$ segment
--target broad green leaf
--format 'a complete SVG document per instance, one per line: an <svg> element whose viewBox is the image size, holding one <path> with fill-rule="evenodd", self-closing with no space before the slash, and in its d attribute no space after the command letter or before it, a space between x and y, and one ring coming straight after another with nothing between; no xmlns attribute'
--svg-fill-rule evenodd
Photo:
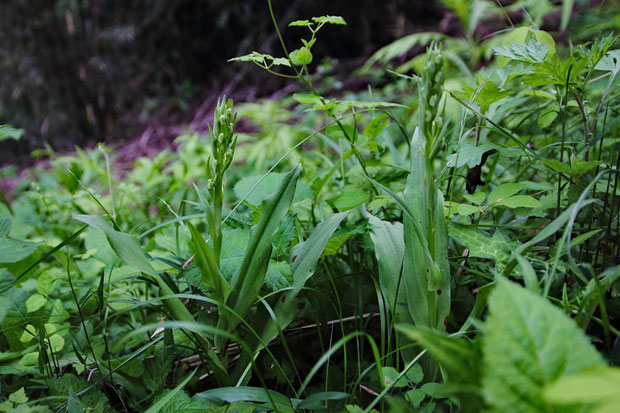
<svg viewBox="0 0 620 413"><path fill-rule="evenodd" d="M449 228L449 235L460 244L468 248L470 257L474 257L492 259L499 268L504 268L510 260L512 251L518 244L512 241L505 235L498 231L491 237L474 228L454 223L450 223Z"/></svg>
<svg viewBox="0 0 620 413"><path fill-rule="evenodd" d="M24 354L22 358L20 359L19 364L23 366L37 366L39 358L39 353L40 352L36 351L35 352L31 352Z"/></svg>
<svg viewBox="0 0 620 413"><path fill-rule="evenodd" d="M289 23L289 27L310 27L311 25L312 24L308 21L310 20L297 20Z"/></svg>
<svg viewBox="0 0 620 413"><path fill-rule="evenodd" d="M222 274L226 280L230 281L235 272L237 271L241 264L247 247L249 235L249 230L244 228L225 228L222 232L222 248L220 260L220 269Z"/></svg>
<svg viewBox="0 0 620 413"><path fill-rule="evenodd" d="M34 312L38 310L42 307L47 303L47 301L46 297L40 294L35 294L31 296L26 300L26 306L27 312Z"/></svg>
<svg viewBox="0 0 620 413"><path fill-rule="evenodd" d="M12 225L12 219L8 217L2 217L4 218L0 218L0 238L8 237L9 236Z"/></svg>
<svg viewBox="0 0 620 413"><path fill-rule="evenodd" d="M114 252L104 232L90 226L86 231L85 240L85 246L88 251L95 251L93 255L99 261L107 265L111 265L115 263L117 259L117 255Z"/></svg>
<svg viewBox="0 0 620 413"><path fill-rule="evenodd" d="M542 63L535 65L532 72L524 74L523 81L527 86L561 85L565 85L567 81L572 85L576 85L580 81L582 72L590 65L589 58L585 57L579 59L573 56L561 61L557 55L552 55L551 58Z"/></svg>
<svg viewBox="0 0 620 413"><path fill-rule="evenodd" d="M320 24L324 23L331 24L342 25L346 25L345 21L342 17L338 16L334 16L326 15L325 16L313 17L312 20L317 23Z"/></svg>
<svg viewBox="0 0 620 413"><path fill-rule="evenodd" d="M202 403L192 400L186 391L180 391L173 394L171 398L167 399L166 403L160 407L159 412L164 413L196 413L200 412L227 413L252 413L254 410L243 410L234 404L217 408L211 408ZM166 389L153 399L154 404L162 400L174 391L171 389Z"/></svg>
<svg viewBox="0 0 620 413"><path fill-rule="evenodd" d="M291 65L289 60L285 58L281 57L279 58L273 58L272 63L272 65L281 66L285 66L290 67Z"/></svg>
<svg viewBox="0 0 620 413"><path fill-rule="evenodd" d="M423 370L420 364L416 364L413 366L407 371L406 375L410 382L417 384L423 381L424 375Z"/></svg>
<svg viewBox="0 0 620 413"><path fill-rule="evenodd" d="M481 113L485 114L490 105L510 95L510 90L502 90L496 86L494 82L488 79L477 78L477 83L475 88L463 85L460 94L465 100L471 100L479 104Z"/></svg>
<svg viewBox="0 0 620 413"><path fill-rule="evenodd" d="M481 207L476 205L463 204L459 204L456 209L458 213L464 216L468 216L474 213L481 212Z"/></svg>
<svg viewBox="0 0 620 413"><path fill-rule="evenodd" d="M311 275L313 274L318 260L322 253L325 246L344 218L348 216L350 212L343 212L334 214L318 225L306 241L297 245L291 252L292 268L294 275L294 282L296 287L302 288Z"/></svg>
<svg viewBox="0 0 620 413"><path fill-rule="evenodd" d="M243 317L255 302L263 284L268 266L272 248L272 237L278 229L282 220L287 213L294 197L296 186L301 170L301 166L297 166L282 179L278 189L266 198L262 203L260 219L257 224L253 226L250 232L250 239L241 266L233 276L230 282L232 290L225 303L234 310L238 316ZM217 325L226 331L230 331L241 321L233 318L232 314L225 312Z"/></svg>
<svg viewBox="0 0 620 413"><path fill-rule="evenodd" d="M377 116L364 128L363 134L367 137L372 140L376 139L386 127L390 124L391 120L384 114Z"/></svg>
<svg viewBox="0 0 620 413"><path fill-rule="evenodd" d="M541 203L537 200L531 196L527 195L515 195L498 201L493 205L498 206L505 206L509 208L518 208L522 207L529 208L536 208L541 207Z"/></svg>
<svg viewBox="0 0 620 413"><path fill-rule="evenodd" d="M150 263L140 245L138 240L135 236L117 231L105 220L99 216L89 215L75 215L73 218L87 224L91 227L103 231L106 235L113 249L120 258L127 264L151 276L159 278L157 272Z"/></svg>
<svg viewBox="0 0 620 413"><path fill-rule="evenodd" d="M52 270L48 270L40 274L37 280L37 290L40 294L44 295L48 295L54 290L56 283L56 276Z"/></svg>
<svg viewBox="0 0 620 413"><path fill-rule="evenodd" d="M49 336L55 333L58 329L57 325L50 323L45 323L44 325L45 331L45 333Z"/></svg>
<svg viewBox="0 0 620 413"><path fill-rule="evenodd" d="M596 161L591 161L579 160L574 157L571 160L571 168L570 173L574 176L580 176L602 164L604 162Z"/></svg>
<svg viewBox="0 0 620 413"><path fill-rule="evenodd" d="M28 257L35 252L38 247L41 243L24 241L14 239L5 237L0 237L0 263L13 263L18 262Z"/></svg>
<svg viewBox="0 0 620 413"><path fill-rule="evenodd" d="M84 413L84 409L81 402L79 400L73 392L70 392L67 398L67 413Z"/></svg>
<svg viewBox="0 0 620 413"><path fill-rule="evenodd" d="M189 255L189 247L191 236L186 225L173 226L175 225L170 225L160 230L162 231L155 235L155 241L158 247L166 250L178 256L184 257Z"/></svg>
<svg viewBox="0 0 620 413"><path fill-rule="evenodd" d="M324 257L337 254L341 246L351 237L357 234L364 234L367 230L367 226L364 224L352 228L348 228L341 230L337 231L329 240L325 246L321 257Z"/></svg>
<svg viewBox="0 0 620 413"><path fill-rule="evenodd" d="M464 198L476 205L481 205L484 201L486 197L486 193L485 193L481 191L478 191L473 194L463 194Z"/></svg>
<svg viewBox="0 0 620 413"><path fill-rule="evenodd" d="M564 163L553 159L546 159L542 158L541 161L552 169L557 172L568 174L572 173L571 172L571 169L569 164L568 163Z"/></svg>
<svg viewBox="0 0 620 413"><path fill-rule="evenodd" d="M405 293L403 280L401 279L405 245L403 224L398 222L393 223L381 220L372 215L368 214L368 220L372 227L370 235L375 247L375 254L378 262L379 280L381 291L386 299L396 321L404 321L408 319L404 317L409 313L396 303L404 301Z"/></svg>
<svg viewBox="0 0 620 413"><path fill-rule="evenodd" d="M279 229L272 238L273 250L272 257L277 258L288 252L289 249L296 233L296 214L290 213L285 216Z"/></svg>
<svg viewBox="0 0 620 413"><path fill-rule="evenodd" d="M324 392L314 393L310 395L305 399L301 401L297 404L293 401L294 408L299 409L325 409L326 401L333 400L341 400L345 399L349 397L349 393L330 391Z"/></svg>
<svg viewBox="0 0 620 413"><path fill-rule="evenodd" d="M483 391L485 399L489 405L498 411L526 412L551 410L542 393L543 387L561 378L592 368L603 366L604 362L599 354L576 324L560 310L541 297L505 279L499 279L489 298L489 314L484 329L483 350Z"/></svg>
<svg viewBox="0 0 620 413"><path fill-rule="evenodd" d="M598 63L595 68L597 70L607 71L613 74L617 74L620 70L620 50L612 50L605 55Z"/></svg>
<svg viewBox="0 0 620 413"><path fill-rule="evenodd" d="M524 43L516 42L510 42L509 46L492 47L496 55L503 56L512 60L534 64L535 63L542 63L545 59L549 52L549 47L544 43L531 39Z"/></svg>
<svg viewBox="0 0 620 413"><path fill-rule="evenodd" d="M331 200L334 207L340 211L350 210L357 207L361 205L365 202L370 198L370 193L361 190L355 187L348 187L341 193L335 198Z"/></svg>
<svg viewBox="0 0 620 413"><path fill-rule="evenodd" d="M242 56L233 58L228 60L228 62L237 62L235 61L244 62L252 62L260 66L264 66L269 67L273 65L282 65L290 67L290 63L288 59L284 58L275 58L268 54L264 54L253 51L252 53Z"/></svg>
<svg viewBox="0 0 620 413"><path fill-rule="evenodd" d="M31 341L37 337L37 333L35 327L31 324L29 324L24 327L24 330L21 335L20 340L21 342L26 343Z"/></svg>
<svg viewBox="0 0 620 413"><path fill-rule="evenodd" d="M108 399L104 393L90 383L77 377L70 373L66 373L59 377L43 380L51 396L62 396L66 397L70 394L77 394L88 389L90 389L79 397L80 402L85 406L88 406L89 410L95 412L101 412L112 411Z"/></svg>
<svg viewBox="0 0 620 413"><path fill-rule="evenodd" d="M64 338L60 335L59 334L55 334L49 337L49 343L53 352L59 352L64 346L65 342Z"/></svg>
<svg viewBox="0 0 620 413"><path fill-rule="evenodd" d="M239 201L245 197L245 202L255 207L259 207L262 201L277 189L287 174L281 173L269 173L271 174L242 178L236 183L233 190ZM299 182L292 202L297 202L307 197L312 195L312 190L306 184Z"/></svg>
<svg viewBox="0 0 620 413"><path fill-rule="evenodd" d="M316 104L320 103L320 99L316 95L312 94L294 93L292 97L296 101L300 103L312 104Z"/></svg>
<svg viewBox="0 0 620 413"><path fill-rule="evenodd" d="M399 375L398 371L392 367L383 367L382 371L383 373L383 386L388 386L394 383L392 387L399 388L406 387L408 384L407 378L405 377L400 378L397 382L396 381Z"/></svg>
<svg viewBox="0 0 620 413"><path fill-rule="evenodd" d="M522 190L526 185L522 183L504 183L506 184L501 184L494 188L489 195L487 201L488 204L493 204L511 196Z"/></svg>
<svg viewBox="0 0 620 413"><path fill-rule="evenodd" d="M309 64L312 62L313 56L309 49L306 47L302 47L295 50L290 53L289 56L294 65L300 66L304 66Z"/></svg>
<svg viewBox="0 0 620 413"><path fill-rule="evenodd" d="M547 386L544 390L544 397L548 402L559 405L574 404L591 404L596 406L593 412L616 411L620 403L620 368L614 367L603 367L584 371L580 373L563 378ZM605 411L605 407L609 409Z"/></svg>
<svg viewBox="0 0 620 413"><path fill-rule="evenodd" d="M492 144L483 144L476 146L466 143L461 144L457 153L452 154L447 157L447 167L454 167L461 168L466 164L469 168L473 168L481 163L481 159L483 154L492 150L498 149L498 145Z"/></svg>
<svg viewBox="0 0 620 413"><path fill-rule="evenodd" d="M543 112L538 118L537 122L538 126L542 129L547 128L557 117L559 113L557 109L553 107Z"/></svg>
<svg viewBox="0 0 620 413"><path fill-rule="evenodd" d="M171 370L174 357L174 350L171 330L167 329L163 333L168 336L163 340L167 343L160 343L161 347L157 348L155 352L154 357L144 360L143 364L144 372L142 378L142 380L146 388L152 392L156 392L164 387L166 377L167 377Z"/></svg>
<svg viewBox="0 0 620 413"><path fill-rule="evenodd" d="M272 56L262 54L254 51L249 54L229 59L228 62L237 62L235 61L244 62L252 62L260 64L265 64L265 59Z"/></svg>
<svg viewBox="0 0 620 413"><path fill-rule="evenodd" d="M15 279L11 274L11 273L4 268L0 268L0 296L4 295L9 290L14 287Z"/></svg>
<svg viewBox="0 0 620 413"><path fill-rule="evenodd" d="M24 388L23 387L21 388L15 392L10 394L8 400L13 403L18 404L23 404L27 403L29 399L26 395Z"/></svg>
<svg viewBox="0 0 620 413"><path fill-rule="evenodd" d="M350 140L354 142L357 140L358 131L354 125L346 124L342 124L340 125L333 125L326 128L326 134L332 137L340 139L345 139Z"/></svg>
<svg viewBox="0 0 620 413"><path fill-rule="evenodd" d="M514 29L505 36L503 42L504 45L509 45L512 43L525 43L529 38L545 44L549 50L545 57L549 58L555 55L556 51L555 47L555 43L552 37L546 32L542 31L530 26L525 26ZM500 56L498 60L500 66L505 66L511 60L508 58Z"/></svg>
<svg viewBox="0 0 620 413"><path fill-rule="evenodd" d="M210 402L219 404L224 403L231 403L239 401L243 401L265 403L269 406L272 400L278 408L292 408L291 400L282 394L273 390L268 390L258 387L238 386L236 387L222 387L197 393L193 396L193 400Z"/></svg>
<svg viewBox="0 0 620 413"><path fill-rule="evenodd" d="M421 403L427 395L425 393L418 389L413 389L406 392L405 396L414 409L418 409L419 408Z"/></svg>
<svg viewBox="0 0 620 413"><path fill-rule="evenodd" d="M264 285L268 290L275 291L291 286L293 282L293 274L291 266L288 262L271 260L265 277Z"/></svg>

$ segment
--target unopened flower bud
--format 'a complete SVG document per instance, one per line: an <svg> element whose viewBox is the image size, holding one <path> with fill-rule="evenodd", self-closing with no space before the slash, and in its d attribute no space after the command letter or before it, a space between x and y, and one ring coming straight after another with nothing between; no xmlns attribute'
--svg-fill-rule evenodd
<svg viewBox="0 0 620 413"><path fill-rule="evenodd" d="M429 100L429 103L431 107L432 107L436 106L438 98L437 99L437 95L432 95Z"/></svg>

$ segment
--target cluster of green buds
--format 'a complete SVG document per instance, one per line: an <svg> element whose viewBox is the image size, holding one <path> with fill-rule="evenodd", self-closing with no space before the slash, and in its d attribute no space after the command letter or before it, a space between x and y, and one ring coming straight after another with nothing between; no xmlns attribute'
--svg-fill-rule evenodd
<svg viewBox="0 0 620 413"><path fill-rule="evenodd" d="M444 62L444 58L440 48L436 44L432 44L427 50L425 64L423 68L420 86L420 100L421 126L423 126L426 136L429 141L433 141L441 129L442 123L441 111L439 107L444 88L445 71Z"/></svg>
<svg viewBox="0 0 620 413"><path fill-rule="evenodd" d="M224 197L224 174L231 164L234 156L237 138L234 134L234 129L237 115L233 113L233 101L224 97L218 100L214 114L213 127L209 125L209 129L211 137L212 157L208 158L206 167L207 189L211 199L209 203L205 203L205 209L207 220L207 225L213 245L215 265L219 268L222 240L221 219Z"/></svg>
<svg viewBox="0 0 620 413"><path fill-rule="evenodd" d="M234 129L236 121L236 114L233 114L233 101L224 97L218 100L214 115L213 127L208 125L211 137L212 157L207 160L207 169L206 174L208 179L207 183L207 187L210 193L222 183L224 174L232 162L236 145L237 138L234 134Z"/></svg>

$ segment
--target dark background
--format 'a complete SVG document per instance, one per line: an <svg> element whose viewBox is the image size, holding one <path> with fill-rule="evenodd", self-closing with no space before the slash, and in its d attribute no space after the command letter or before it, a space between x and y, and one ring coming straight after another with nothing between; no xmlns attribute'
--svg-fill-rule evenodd
<svg viewBox="0 0 620 413"><path fill-rule="evenodd" d="M226 63L227 59L256 50L282 55L265 0L4 0L0 22L0 124L7 123L27 131L20 141L3 140L0 163L28 160L30 152L46 143L59 150L100 141L116 142L137 136L152 125L190 122L222 92L233 94L243 88L249 97L267 95L284 84L249 64ZM313 51L317 61L327 56L360 64L376 49L406 34L437 26L444 13L437 3L418 0L273 0L273 6L285 38L289 39L291 50L300 46L296 42L306 32L298 28L286 28L288 22L327 14L344 16L349 26L325 26Z"/></svg>

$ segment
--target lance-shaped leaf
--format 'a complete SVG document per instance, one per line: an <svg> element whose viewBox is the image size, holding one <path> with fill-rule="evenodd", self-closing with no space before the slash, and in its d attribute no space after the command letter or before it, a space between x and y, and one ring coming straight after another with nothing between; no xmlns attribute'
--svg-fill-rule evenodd
<svg viewBox="0 0 620 413"><path fill-rule="evenodd" d="M190 231L192 238L192 248L197 263L201 271L202 277L202 283L209 287L213 293L215 299L221 300L225 300L232 288L222 276L215 262L212 250L208 246L203 238L194 226L188 222L187 225Z"/></svg>
<svg viewBox="0 0 620 413"><path fill-rule="evenodd" d="M291 252L292 267L294 280L292 288L284 292L273 309L273 317L263 308L258 309L262 315L261 322L263 326L255 329L260 332L261 343L268 343L278 336L279 332L291 323L295 316L296 304L295 298L304 287L309 278L314 274L318 262L327 243L344 218L349 215L350 210L332 215L316 227L306 241L297 245ZM262 349L262 345L253 336L246 339L256 351ZM250 361L245 358L238 365L237 373L241 374Z"/></svg>
<svg viewBox="0 0 620 413"><path fill-rule="evenodd" d="M156 278L160 276L150 263L141 247L137 238L132 235L117 231L104 219L98 216L90 215L74 215L73 218L87 224L91 227L103 231L116 254L127 264L143 272Z"/></svg>
<svg viewBox="0 0 620 413"><path fill-rule="evenodd" d="M433 255L434 261L439 270L440 277L431 294L435 293L436 301L436 323L435 327L444 330L450 311L451 299L450 276L450 267L448 259L448 238L447 223L444 214L444 199L441 191L437 189L435 195L435 200L432 218L432 234L434 241L434 248Z"/></svg>
<svg viewBox="0 0 620 413"><path fill-rule="evenodd" d="M405 245L404 268L404 284L410 313L417 326L429 326L433 325L429 308L429 285L428 281L433 264L428 247L428 240L427 235L429 210L428 195L428 179L432 179L427 173L425 161L425 152L426 140L417 128L411 143L411 155L410 170L404 192L404 201L412 215L406 214L403 219L404 223Z"/></svg>
<svg viewBox="0 0 620 413"><path fill-rule="evenodd" d="M404 254L404 239L403 224L397 222L393 223L381 220L373 215L368 214L368 219L372 227L370 235L375 247L375 252L378 264L379 276L379 283L383 294L396 320L403 320L402 307L396 303L404 301L404 286L402 280L402 269Z"/></svg>
<svg viewBox="0 0 620 413"><path fill-rule="evenodd" d="M309 278L314 274L317 263L327 243L342 221L349 213L349 211L335 214L317 226L306 241L294 247L291 253L293 277L293 288L285 293L274 309L277 321L281 329L287 326L293 319L295 311L295 298L305 285ZM263 341L268 342L277 336L277 329L272 320L268 320L271 327L265 330L270 332L266 335L263 332Z"/></svg>
<svg viewBox="0 0 620 413"><path fill-rule="evenodd" d="M288 211L294 196L298 178L301 170L301 166L297 166L283 178L278 189L266 198L262 204L260 220L253 226L250 232L250 239L240 268L236 271L231 280L232 290L225 303L236 312L239 317L243 317L254 303L263 284L268 266L272 248L272 237L279 228L280 223ZM241 321L226 311L220 319L219 327L227 331L231 330Z"/></svg>

